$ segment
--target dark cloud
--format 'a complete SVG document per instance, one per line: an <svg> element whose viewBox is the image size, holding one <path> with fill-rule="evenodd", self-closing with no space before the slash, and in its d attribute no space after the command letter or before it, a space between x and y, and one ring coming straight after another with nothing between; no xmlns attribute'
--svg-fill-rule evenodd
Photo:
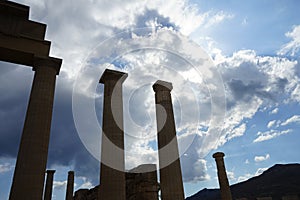
<svg viewBox="0 0 300 200"><path fill-rule="evenodd" d="M0 99L0 157L16 157L19 143L21 135L27 107L30 91L33 74L29 67L20 66L3 62L0 62L0 90L1 94Z"/></svg>
<svg viewBox="0 0 300 200"><path fill-rule="evenodd" d="M180 158L182 173L184 182L194 182L207 180L209 177L207 173L207 169L205 160L200 158L199 157L199 152L198 152L201 148L201 146L202 140L200 136L196 135L190 135L186 137L194 137L193 141L189 148L187 150ZM189 139L187 138L183 138L183 140ZM179 141L182 142L184 141Z"/></svg>
<svg viewBox="0 0 300 200"><path fill-rule="evenodd" d="M280 93L284 93L285 91L286 86L288 85L288 81L287 78L277 78L275 84L274 83L275 87L274 89L278 91Z"/></svg>
<svg viewBox="0 0 300 200"><path fill-rule="evenodd" d="M77 175L87 177L94 184L98 183L99 166L99 162L94 158L90 154L85 148L78 137L72 115L72 83L66 79L63 73L57 78L56 90L53 113L51 133L50 138L48 162L48 168L55 164L66 166L71 166L73 165ZM34 73L29 67L20 66L1 62L0 65L0 91L2 95L0 97L0 157L16 158L24 122L31 88L32 80Z"/></svg>
<svg viewBox="0 0 300 200"><path fill-rule="evenodd" d="M51 135L50 139L49 152L48 165L49 167L54 164L58 165L69 166L73 166L77 176L84 176L88 178L93 184L97 184L99 179L99 162L86 150L79 137L77 133L73 118L72 109L72 83L66 79L58 77L56 92L55 102L53 112L53 117Z"/></svg>
<svg viewBox="0 0 300 200"><path fill-rule="evenodd" d="M169 17L166 17L160 14L159 14L157 10L150 9L146 9L143 14L136 17L136 24L135 26L140 28L149 26L148 22L149 23L151 21L156 22L159 27L163 27L172 28L175 30L177 30L180 28L177 26L172 22L171 22Z"/></svg>
<svg viewBox="0 0 300 200"><path fill-rule="evenodd" d="M270 61L268 63L267 61L258 63L259 62L254 62L254 59L248 61L244 60L235 67L228 67L228 66L237 64L233 62L229 63L225 62L219 65L219 69L224 72L222 73L225 87L228 94L227 103L227 108L230 109L232 108L240 102L249 103L256 97L265 101L266 102L275 102L278 98L278 93L284 93L288 81L286 78L272 77L266 73L262 71L261 67L264 65L268 65Z"/></svg>
<svg viewBox="0 0 300 200"><path fill-rule="evenodd" d="M251 81L250 83L246 84L241 80L232 79L231 81L227 83L229 87L231 92L232 92L233 96L236 101L240 101L240 100L248 102L255 96L266 99L271 99L273 98L272 95L264 90L265 89L263 85L259 82L257 82Z"/></svg>

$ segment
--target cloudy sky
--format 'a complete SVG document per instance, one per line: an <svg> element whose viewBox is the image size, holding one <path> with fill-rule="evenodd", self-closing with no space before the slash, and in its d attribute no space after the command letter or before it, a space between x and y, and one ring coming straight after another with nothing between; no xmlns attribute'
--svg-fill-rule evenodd
<svg viewBox="0 0 300 200"><path fill-rule="evenodd" d="M47 24L46 39L52 41L51 56L62 58L63 63L57 83L49 152L48 169L55 169L53 199L63 199L65 194L66 177L69 170L75 170L75 189L93 187L99 183L99 162L102 118L103 86L97 83L105 68L115 69L130 74L124 84L124 118L126 158L126 170L143 163L157 163L156 129L154 95L151 86L156 80L160 79L172 82L174 87L172 94L186 197L204 188L218 188L215 163L211 155L217 151L223 151L226 155L225 159L228 176L231 184L239 182L259 174L276 163L300 163L299 153L300 97L300 18L298 10L300 2L296 0L276 1L259 0L242 2L237 0L219 1L214 0L172 1L109 0L96 1L92 0L61 1L55 0L20 0L16 2L30 6L30 19ZM0 85L0 175L0 199L7 199L10 188L19 142L25 116L33 75L31 68L1 62Z"/></svg>

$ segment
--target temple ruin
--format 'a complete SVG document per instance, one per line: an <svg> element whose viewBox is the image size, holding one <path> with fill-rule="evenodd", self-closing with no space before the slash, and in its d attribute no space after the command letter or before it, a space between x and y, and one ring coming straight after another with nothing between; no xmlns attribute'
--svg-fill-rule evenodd
<svg viewBox="0 0 300 200"><path fill-rule="evenodd" d="M30 199L42 199L43 194L44 178L46 169L51 122L56 78L59 73L62 61L61 59L50 57L49 53L51 42L44 39L47 25L29 20L29 7L24 5L2 0L0 4L0 60L7 62L29 66L35 71L25 120L14 173L9 200Z"/></svg>
<svg viewBox="0 0 300 200"><path fill-rule="evenodd" d="M10 200L29 199L51 199L52 193L54 170L46 170L50 132L56 77L59 73L62 62L61 59L50 57L49 52L51 42L44 39L47 25L29 20L29 7L24 5L8 1L0 1L0 59L3 61L30 66L35 72L25 120L9 198ZM149 196L158 196L158 186L156 174L156 169L148 173L140 173L135 170L125 174L123 119L122 84L128 74L106 69L99 82L104 84L103 136L102 143L102 159L107 161L108 163L101 162L101 171L100 178L101 186L98 192L99 199L127 199L126 195L130 194L128 198L132 199L140 196L140 187L147 188L145 192ZM161 172L161 176L163 188L163 195L166 199L170 199L170 191L174 189L179 190L175 198L184 199L183 186L179 159L177 158L174 164L169 167L165 165ZM166 127L159 135L165 134L169 138L166 142L162 138L158 138L161 148L168 143L170 138L176 137L175 127L170 95L166 104L168 111L168 118ZM68 184L66 194L66 199L70 199L73 195L74 173L70 172L68 178ZM165 89L157 83L154 86L158 104L162 100L159 96L163 93L170 93L170 88ZM177 139L172 145L175 158L178 155ZM148 183L144 182L139 185L136 180L144 177L145 180L152 179ZM175 179L170 180L167 176L171 173L177 175ZM165 155L160 152L160 162L163 164ZM47 174L46 186L44 191L45 171ZM109 143L112 143L118 147L116 151ZM110 165L117 166L117 169L110 167ZM126 194L126 185L129 191ZM112 114L117 111L117 115ZM157 114L158 119L161 114ZM136 182L136 186L132 185Z"/></svg>
<svg viewBox="0 0 300 200"><path fill-rule="evenodd" d="M106 69L100 79L100 83L104 83L103 117L101 162L100 181L100 185L98 188L98 193L99 199L124 199L130 200L142 198L143 199L158 199L158 185L156 175L156 166L149 172L138 171L147 165L143 165L130 171L125 174L124 145L123 118L122 85L128 75L124 73L113 70ZM160 187L162 199L167 200L175 199L184 200L184 195L178 148L174 116L170 91L172 90L172 83L162 81L158 80L153 86L155 93L155 99L157 107L156 111L157 121L159 157L160 181ZM165 110L167 114L165 121L163 119ZM110 191L116 191L113 195ZM162 111L161 107L165 108ZM164 121L164 124L160 123Z"/></svg>
<svg viewBox="0 0 300 200"><path fill-rule="evenodd" d="M172 83L160 80L154 82L153 89L155 94L159 167L160 184L158 183L157 168L155 164L144 164L128 171L125 170L123 110L122 86L128 75L122 72L106 69L98 82L104 85L103 117L101 156L100 185L90 190L86 189L80 189L74 193L74 171L68 171L66 194L66 200L134 200L138 199L149 200L158 200L160 191L162 200L184 200L184 193L175 124L171 93L172 89ZM54 176L55 170L46 170L52 113L56 82L56 77L60 71L62 59L49 56L51 42L45 39L46 25L41 23L29 20L29 7L24 5L4 0L0 0L0 60L3 61L32 67L34 76L19 148L9 198L11 200L51 200ZM223 158L225 154L220 151L212 155L216 162L218 177L222 200L232 200L232 197ZM298 194L287 194L281 200L299 200ZM273 197L257 197L258 200L269 200ZM45 172L46 176L46 183L44 188Z"/></svg>
<svg viewBox="0 0 300 200"><path fill-rule="evenodd" d="M144 164L126 172L125 173L126 187L125 191L126 195L126 200L140 200L138 199L147 200L159 200L158 194L159 188L160 190L159 184L157 181L157 174L156 165L152 164ZM97 200L98 193L101 188L101 184L91 189L80 189L75 192L74 200Z"/></svg>

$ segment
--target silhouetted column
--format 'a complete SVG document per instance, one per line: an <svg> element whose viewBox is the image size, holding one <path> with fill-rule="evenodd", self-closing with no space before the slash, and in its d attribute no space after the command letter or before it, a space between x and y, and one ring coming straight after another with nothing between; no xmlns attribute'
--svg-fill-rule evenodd
<svg viewBox="0 0 300 200"><path fill-rule="evenodd" d="M177 141L176 132L172 102L171 96L172 84L168 82L158 80L153 86L153 90L155 91L156 115L158 134L158 145L160 176L160 181L161 195L163 200L184 200L184 194L181 169L178 150L178 145Z"/></svg>
<svg viewBox="0 0 300 200"><path fill-rule="evenodd" d="M46 167L51 123L56 76L59 72L61 64L61 60L48 58L35 58L34 69L35 73L33 82L28 106L19 149L10 195L10 200L38 200L42 199L44 184L44 178Z"/></svg>
<svg viewBox="0 0 300 200"><path fill-rule="evenodd" d="M67 184L66 195L66 200L73 200L74 184L74 171L69 171L68 174Z"/></svg>
<svg viewBox="0 0 300 200"><path fill-rule="evenodd" d="M46 184L44 194L44 200L51 200L52 198L53 181L53 177L54 177L55 170L47 170L46 173L47 173Z"/></svg>
<svg viewBox="0 0 300 200"><path fill-rule="evenodd" d="M126 196L125 187L125 175L124 146L123 116L122 84L126 79L128 74L112 70L106 69L101 78L99 82L104 84L104 94L102 134L101 161L100 186L99 195L99 199L104 200L125 200Z"/></svg>
<svg viewBox="0 0 300 200"><path fill-rule="evenodd" d="M220 187L221 197L222 200L232 200L232 198L229 184L228 180L224 163L224 159L222 158L226 155L222 152L218 152L213 154L213 159L214 157L217 165L218 177Z"/></svg>

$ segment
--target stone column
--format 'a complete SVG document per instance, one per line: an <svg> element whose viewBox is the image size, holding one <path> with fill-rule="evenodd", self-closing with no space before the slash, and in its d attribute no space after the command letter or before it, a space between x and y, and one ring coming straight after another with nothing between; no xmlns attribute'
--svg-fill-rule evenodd
<svg viewBox="0 0 300 200"><path fill-rule="evenodd" d="M52 193L53 183L53 179L55 171L56 170L47 170L46 173L47 173L46 184L44 194L44 200L51 200L52 198Z"/></svg>
<svg viewBox="0 0 300 200"><path fill-rule="evenodd" d="M66 200L73 200L74 184L74 171L69 171L68 174L67 186L66 193Z"/></svg>
<svg viewBox="0 0 300 200"><path fill-rule="evenodd" d="M173 87L171 83L158 80L153 86L153 90L155 91L156 113L158 134L158 147L160 175L160 184L162 200L184 200L184 194L181 169L179 157L178 147L173 109L172 104L171 93L170 93Z"/></svg>
<svg viewBox="0 0 300 200"><path fill-rule="evenodd" d="M51 123L56 76L59 72L61 64L61 60L50 58L35 58L33 69L35 73L25 120L19 148L10 195L9 200L41 200L44 186L44 176L46 168Z"/></svg>
<svg viewBox="0 0 300 200"><path fill-rule="evenodd" d="M213 154L213 159L214 157L216 162L218 174L219 186L220 186L221 198L223 200L232 200L232 198L229 184L226 172L224 161L223 157L226 155L222 152L218 152Z"/></svg>
<svg viewBox="0 0 300 200"><path fill-rule="evenodd" d="M106 69L101 78L99 82L104 84L104 94L102 134L101 161L100 186L99 193L99 199L104 200L126 200L125 183L125 175L124 146L123 116L122 85L126 78L128 74L112 70Z"/></svg>

